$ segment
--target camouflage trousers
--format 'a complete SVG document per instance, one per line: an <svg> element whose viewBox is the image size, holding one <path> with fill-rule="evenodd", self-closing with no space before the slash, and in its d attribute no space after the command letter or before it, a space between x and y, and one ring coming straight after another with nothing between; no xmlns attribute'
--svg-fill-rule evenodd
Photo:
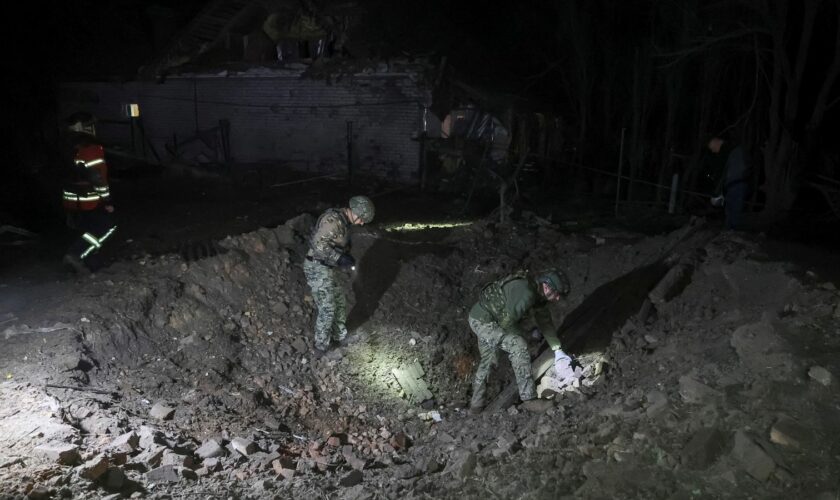
<svg viewBox="0 0 840 500"><path fill-rule="evenodd" d="M492 367L496 362L498 348L507 353L514 372L520 397L524 401L536 398L535 384L531 374L531 361L526 340L521 336L515 333L507 332L494 322L488 323L469 318L469 325L477 337L480 356L480 360L476 371L470 407L480 408L485 405L486 382Z"/></svg>
<svg viewBox="0 0 840 500"><path fill-rule="evenodd" d="M337 270L315 261L305 260L303 267L304 273L315 303L317 314L315 326L315 347L321 350L327 350L331 339L341 341L347 336L347 330L345 325L346 317L346 302L344 293L338 280Z"/></svg>

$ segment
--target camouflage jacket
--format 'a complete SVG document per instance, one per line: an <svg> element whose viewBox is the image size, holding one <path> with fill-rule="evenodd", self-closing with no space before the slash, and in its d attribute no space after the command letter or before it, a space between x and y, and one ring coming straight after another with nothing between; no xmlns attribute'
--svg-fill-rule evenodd
<svg viewBox="0 0 840 500"><path fill-rule="evenodd" d="M311 236L307 256L329 266L335 266L341 255L349 251L350 235L350 222L340 209L328 209L319 218L316 223Z"/></svg>
<svg viewBox="0 0 840 500"><path fill-rule="evenodd" d="M536 288L537 284L524 273L515 273L486 285L482 290L478 301L470 311L470 317L483 322L495 322L504 330L509 333L522 335L522 330L517 324L529 311L533 314L535 322L551 348L560 349L560 342L557 336L546 301Z"/></svg>

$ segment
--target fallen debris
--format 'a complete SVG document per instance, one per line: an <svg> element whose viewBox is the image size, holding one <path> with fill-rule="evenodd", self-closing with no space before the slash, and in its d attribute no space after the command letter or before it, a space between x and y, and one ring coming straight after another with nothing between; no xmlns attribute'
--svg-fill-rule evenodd
<svg viewBox="0 0 840 500"><path fill-rule="evenodd" d="M426 383L422 378L425 374L420 364L416 360L412 363L392 370L393 374L405 392L409 400L418 404L433 398L432 392L431 394Z"/></svg>

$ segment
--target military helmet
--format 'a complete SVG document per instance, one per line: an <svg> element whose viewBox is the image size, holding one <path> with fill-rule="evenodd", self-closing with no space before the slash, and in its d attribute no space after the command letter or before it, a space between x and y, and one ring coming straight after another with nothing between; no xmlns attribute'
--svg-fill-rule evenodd
<svg viewBox="0 0 840 500"><path fill-rule="evenodd" d="M95 135L95 119L93 115L84 111L79 111L69 116L66 120L66 124L68 129L74 132L89 134L91 135Z"/></svg>
<svg viewBox="0 0 840 500"><path fill-rule="evenodd" d="M564 295L568 294L570 290L569 282L567 276L561 271L557 269L549 269L539 273L536 278L537 283L547 283L551 288Z"/></svg>
<svg viewBox="0 0 840 500"><path fill-rule="evenodd" d="M371 199L365 196L360 195L352 197L349 201L349 206L354 215L360 218L363 223L369 223L374 219L375 209Z"/></svg>

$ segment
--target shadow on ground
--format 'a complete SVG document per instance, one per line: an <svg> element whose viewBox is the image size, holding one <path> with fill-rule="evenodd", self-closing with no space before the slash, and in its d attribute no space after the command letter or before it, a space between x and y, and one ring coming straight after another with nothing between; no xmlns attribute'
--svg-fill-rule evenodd
<svg viewBox="0 0 840 500"><path fill-rule="evenodd" d="M668 268L662 261L638 268L599 287L579 306L567 316L559 330L564 345L569 347L569 351L578 354L602 351L609 345L613 335L628 319L639 311L648 293L667 273Z"/></svg>
<svg viewBox="0 0 840 500"><path fill-rule="evenodd" d="M347 326L350 330L357 328L366 322L376 310L384 293L390 288L399 272L402 263L424 254L434 254L440 257L445 257L453 250L450 246L434 242L444 236L447 232L437 231L430 235L429 231L415 233L411 236L395 237L379 237L364 254L357 267L358 271L353 283L353 289L356 301L354 306L348 315ZM418 233L425 233L426 241L416 241ZM433 237L435 241L429 241Z"/></svg>

